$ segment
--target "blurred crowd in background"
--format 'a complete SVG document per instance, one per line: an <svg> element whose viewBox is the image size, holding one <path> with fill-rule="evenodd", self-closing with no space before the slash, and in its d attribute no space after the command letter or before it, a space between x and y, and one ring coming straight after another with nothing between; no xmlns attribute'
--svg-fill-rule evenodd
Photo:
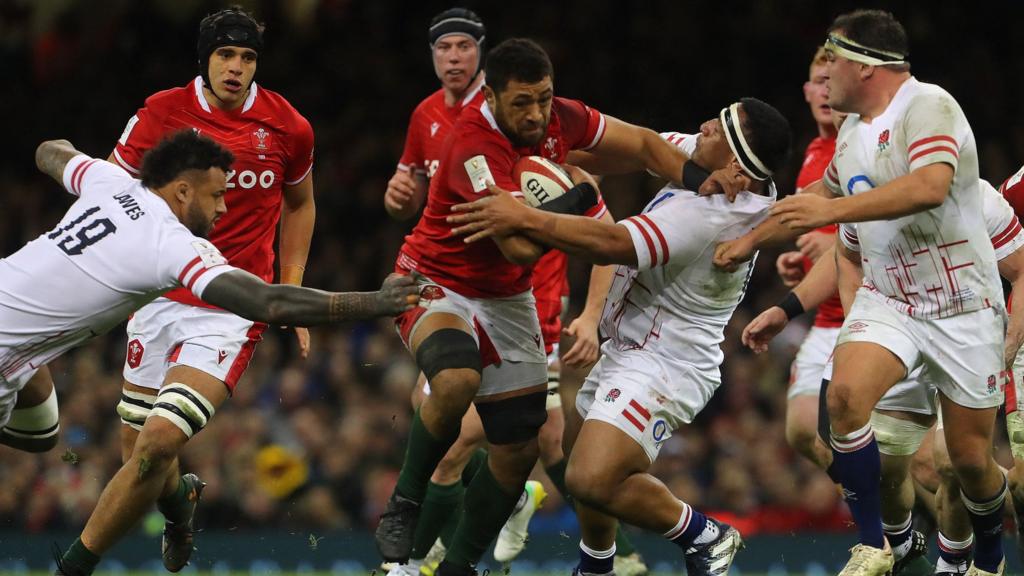
<svg viewBox="0 0 1024 576"><path fill-rule="evenodd" d="M411 414L409 395L418 373L387 320L313 332L310 358L300 360L291 330L268 330L234 396L184 452L183 467L206 480L200 524L208 529L287 527L315 530L373 528L397 477ZM781 191L789 194L806 143L817 134L801 92L811 57L836 13L879 3L762 2L568 2L460 3L477 11L487 23L489 46L511 36L532 36L549 50L555 67L556 94L581 99L605 113L660 130L692 131L730 102L748 94L770 102L789 117L797 137L790 168L778 176ZM314 125L317 225L304 283L331 290L372 290L391 269L402 237L414 223L389 221L383 209L382 196L400 154L407 118L418 101L436 89L425 32L431 15L453 4L336 0L240 2L268 24L256 82L284 95ZM187 83L195 76L195 37L200 17L226 4L192 0L130 1L10 0L0 3L0 99L4 104L4 159L0 169L0 255L8 254L52 226L73 200L34 169L33 150L43 139L66 138L88 154L106 158L127 121L150 93ZM775 253L762 253L748 294L727 332L722 388L697 422L669 439L653 472L686 501L738 526L744 533L849 529L845 510L831 481L786 447L783 424L788 365L803 333L801 324L788 329L769 353L757 357L740 346L738 335L746 321L785 294L774 272ZM82 527L105 483L120 465L119 420L114 410L120 394L125 337L120 328L51 364L61 405L62 443L48 455L29 455L0 447L0 529L36 531ZM955 1L909 2L886 4L909 29L914 74L948 89L964 107L978 139L983 176L997 185L1024 163L1024 123L1015 113L1021 94L1023 38L1010 30L1023 11L1018 4L996 3L966 7ZM618 219L637 212L661 183L642 175L606 179L601 188ZM534 522L534 532L571 530L574 519L549 485L551 497ZM574 309L583 302L587 267L576 263L571 276Z"/></svg>

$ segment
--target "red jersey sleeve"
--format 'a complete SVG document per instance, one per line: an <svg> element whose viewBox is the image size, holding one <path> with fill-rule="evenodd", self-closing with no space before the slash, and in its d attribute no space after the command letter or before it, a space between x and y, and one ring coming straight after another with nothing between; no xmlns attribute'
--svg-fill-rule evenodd
<svg viewBox="0 0 1024 576"><path fill-rule="evenodd" d="M1000 187L1000 191L1015 213L1019 217L1024 217L1024 168L1021 168L1019 171L1005 181Z"/></svg>
<svg viewBox="0 0 1024 576"><path fill-rule="evenodd" d="M161 111L161 107L153 101L158 94L148 98L144 107L139 109L129 120L113 151L115 162L133 175L137 177L141 168L143 154L156 145L165 134L163 126L164 115Z"/></svg>
<svg viewBox="0 0 1024 576"><path fill-rule="evenodd" d="M562 127L562 135L569 148L573 150L589 150L599 143L605 132L605 118L601 113L578 100L556 98L557 109Z"/></svg>
<svg viewBox="0 0 1024 576"><path fill-rule="evenodd" d="M460 198L472 201L482 194L487 193L487 184L493 184L512 193L515 197L522 197L520 186L512 177L514 154L491 138L474 141L470 139L459 139L453 143L454 149L450 157L453 163L450 168L451 188Z"/></svg>
<svg viewBox="0 0 1024 576"><path fill-rule="evenodd" d="M289 134L288 163L285 169L284 178L285 185L295 185L305 179L312 169L314 152L314 134L310 123L302 116L296 112L293 132Z"/></svg>

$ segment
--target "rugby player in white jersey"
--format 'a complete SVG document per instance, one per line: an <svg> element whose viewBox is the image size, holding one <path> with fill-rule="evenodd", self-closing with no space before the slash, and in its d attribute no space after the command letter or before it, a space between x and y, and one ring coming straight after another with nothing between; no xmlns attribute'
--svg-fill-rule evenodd
<svg viewBox="0 0 1024 576"><path fill-rule="evenodd" d="M914 501L914 489L910 475L911 460L922 445L930 445L925 439L936 420L935 386L920 378L920 368L885 394L872 411L871 421L881 456L881 511L886 537L892 545L895 559L894 575L914 573L913 562L922 563L921 559L909 554L927 546L918 535L911 536L911 511ZM942 575L964 574L968 569L972 542L971 527L959 495L960 487L945 450L945 444L940 434L933 446L935 463L927 465L938 473L937 509L939 562L934 573ZM766 352L769 343L788 323L791 316L821 304L836 287L836 270L834 253L830 250L792 291L801 308L774 306L761 313L744 328L742 342L758 353ZM983 213L987 231L996 254L1000 274L1016 289L1024 284L1024 232L1013 208L994 187L982 179ZM1005 354L1008 364L1019 354L1020 340L1024 333L1024 311L1019 308L1011 314L1007 330ZM853 228L847 228L847 243L856 247L859 241ZM831 363L821 377L830 381L832 368ZM927 460L934 456L930 452L917 457Z"/></svg>
<svg viewBox="0 0 1024 576"><path fill-rule="evenodd" d="M57 405L46 363L71 348L117 325L133 312L169 289L183 287L199 298L255 321L303 326L398 314L419 301L410 277L389 276L380 291L371 293L333 293L286 285L268 285L254 275L230 265L217 248L204 238L227 209L223 198L233 155L211 140L186 129L153 148L144 159L139 181L120 167L82 154L66 141L45 141L36 151L37 166L78 198L55 228L0 261L0 427L13 426L8 432L42 450L53 446L57 424ZM212 399L181 383L170 383L161 389L149 418L150 422L138 439L138 448L127 466L108 484L116 491L133 490L168 471L174 459L154 445L181 444L200 431L213 414ZM90 575L103 552L146 514L148 507L118 508L113 515L91 519L83 533L58 563L58 575ZM29 396L46 399L39 405L20 405L17 399L27 387ZM95 537L98 532L112 537L105 540ZM55 432L40 438L40 430Z"/></svg>
<svg viewBox="0 0 1024 576"><path fill-rule="evenodd" d="M611 574L616 520L662 534L683 550L688 575L725 575L742 543L737 530L706 516L681 501L648 471L666 438L702 410L720 383L723 330L745 292L752 262L730 272L715 269L711 260L716 243L740 236L767 216L776 196L770 174L785 162L791 138L788 122L773 108L757 99L746 98L723 109L718 117L702 124L700 134L681 139L678 145L701 167L711 172L734 164L754 182L731 203L724 197L702 197L690 189L668 185L648 204L643 213L614 224L602 222L589 223L573 216L547 215L515 201L507 192L454 208L471 212L450 217L448 221L464 224L454 232L469 234L468 242L496 234L521 233L536 241L599 264L619 264L602 319L602 331L610 338L602 347L602 356L577 396L576 407L585 420L571 453L566 479L577 506L582 534L579 574Z"/></svg>
<svg viewBox="0 0 1024 576"><path fill-rule="evenodd" d="M869 417L883 394L916 368L939 389L947 446L972 523L976 545L970 574L1002 574L1004 563L1001 537L1005 479L992 457L992 433L996 409L1002 402L1003 351L1006 315L994 252L983 222L976 145L971 127L956 101L938 86L920 82L910 75L906 32L890 13L874 10L862 10L839 16L829 29L829 106L849 115L839 132L836 153L821 183L776 204L772 219L746 237L716 250L716 263L728 266L747 257L754 246L829 223L859 223L860 252L852 252L845 242L837 243L838 284L844 299L853 301L837 342L833 378L827 396L833 462L829 473L841 484L859 530L859 540L842 575L880 575L892 570L893 555L882 529L879 498L879 454Z"/></svg>

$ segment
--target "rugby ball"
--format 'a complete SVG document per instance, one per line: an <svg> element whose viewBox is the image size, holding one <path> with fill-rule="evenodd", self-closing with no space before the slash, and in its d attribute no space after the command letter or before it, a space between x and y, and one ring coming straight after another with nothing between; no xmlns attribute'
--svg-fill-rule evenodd
<svg viewBox="0 0 1024 576"><path fill-rule="evenodd" d="M539 156L526 156L519 159L513 167L513 179L518 182L527 204L533 207L537 207L543 204L561 196L574 186L567 172L554 162Z"/></svg>

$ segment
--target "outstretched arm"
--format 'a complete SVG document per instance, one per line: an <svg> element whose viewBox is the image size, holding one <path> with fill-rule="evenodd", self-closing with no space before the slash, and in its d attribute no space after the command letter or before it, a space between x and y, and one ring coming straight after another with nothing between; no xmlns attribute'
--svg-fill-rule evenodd
<svg viewBox="0 0 1024 576"><path fill-rule="evenodd" d="M74 148L68 140L51 140L42 142L37 148L35 158L38 169L60 183L63 183L63 172L69 160L82 153Z"/></svg>
<svg viewBox="0 0 1024 576"><path fill-rule="evenodd" d="M599 265L616 264L637 265L637 257L631 235L625 227L609 221L598 220L588 217L553 213L532 208L517 200L508 192L490 185L491 196L470 203L453 206L453 210L467 213L453 214L446 219L449 223L460 224L451 231L457 235L468 235L465 241L469 243L490 237L500 237L512 234L520 234L535 242L552 247Z"/></svg>
<svg viewBox="0 0 1024 576"><path fill-rule="evenodd" d="M336 293L296 286L267 284L257 277L243 270L235 270L223 274L211 281L202 294L203 300L251 320L272 324L296 326L310 326L399 314L413 307L418 300L418 289L412 277L393 274L386 278L380 290L373 292L356 292Z"/></svg>

